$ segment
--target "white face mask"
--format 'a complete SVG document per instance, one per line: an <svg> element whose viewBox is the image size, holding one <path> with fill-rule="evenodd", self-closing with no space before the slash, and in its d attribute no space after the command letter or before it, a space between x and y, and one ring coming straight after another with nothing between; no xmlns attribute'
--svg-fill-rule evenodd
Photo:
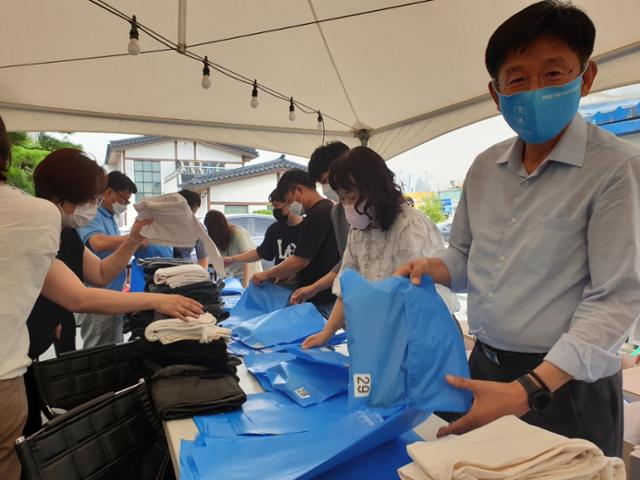
<svg viewBox="0 0 640 480"><path fill-rule="evenodd" d="M290 204L289 205L290 212L296 215L300 216L304 215L304 208L301 202L295 200L294 196L294 201Z"/></svg>
<svg viewBox="0 0 640 480"><path fill-rule="evenodd" d="M366 213L359 213L356 209L356 204L344 204L345 216L348 223L355 229L359 230L363 230L367 228L370 224L372 219L369 216L373 217L373 207L368 210L369 215ZM357 206L360 211L364 210L365 201L363 201Z"/></svg>
<svg viewBox="0 0 640 480"><path fill-rule="evenodd" d="M126 212L128 207L129 206L125 205L116 202L112 204L112 209L114 214L116 215L120 215Z"/></svg>
<svg viewBox="0 0 640 480"><path fill-rule="evenodd" d="M328 199L336 203L339 202L339 197L337 193L333 190L329 184L323 184L322 187L323 195Z"/></svg>
<svg viewBox="0 0 640 480"><path fill-rule="evenodd" d="M97 205L95 204L85 203L76 205L75 210L73 214L66 214L61 210L62 225L66 227L76 228L80 228L88 224L96 217L97 211Z"/></svg>

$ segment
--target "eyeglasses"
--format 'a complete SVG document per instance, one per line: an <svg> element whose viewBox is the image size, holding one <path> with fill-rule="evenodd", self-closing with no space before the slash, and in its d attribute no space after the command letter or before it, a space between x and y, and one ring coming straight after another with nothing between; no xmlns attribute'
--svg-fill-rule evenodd
<svg viewBox="0 0 640 480"><path fill-rule="evenodd" d="M510 72L501 82L496 79L492 81L496 90L502 94L508 95L525 91L530 90L532 79L537 77L539 87L561 86L578 77L574 73L578 70L559 65L549 67L544 71L536 75L525 75L521 72ZM580 73L584 74L586 68Z"/></svg>

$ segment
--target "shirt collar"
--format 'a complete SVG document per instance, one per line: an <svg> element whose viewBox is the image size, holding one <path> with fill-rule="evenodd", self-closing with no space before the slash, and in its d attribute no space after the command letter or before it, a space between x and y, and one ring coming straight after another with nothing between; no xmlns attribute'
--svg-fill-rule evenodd
<svg viewBox="0 0 640 480"><path fill-rule="evenodd" d="M586 150L586 145L588 137L588 129L586 123L578 113L576 115L556 145L548 156L548 160L575 166L582 167ZM508 163L512 170L516 171L520 168L522 160L523 141L517 137L512 144L495 162L501 164Z"/></svg>
<svg viewBox="0 0 640 480"><path fill-rule="evenodd" d="M97 211L103 215L109 217L109 218L113 218L114 215L105 208L102 203L99 204Z"/></svg>

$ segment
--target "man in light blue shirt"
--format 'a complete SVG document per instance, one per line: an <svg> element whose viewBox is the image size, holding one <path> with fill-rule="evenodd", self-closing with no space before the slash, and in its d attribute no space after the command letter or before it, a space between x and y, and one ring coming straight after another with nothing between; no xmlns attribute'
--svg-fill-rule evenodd
<svg viewBox="0 0 640 480"><path fill-rule="evenodd" d="M96 217L93 221L84 227L77 229L82 240L96 255L102 259L106 258L122 244L126 241L127 236L121 236L115 217L125 212L133 194L137 193L137 187L131 179L121 172L116 171L109 173L107 185L102 201L98 208ZM81 334L83 342L83 348L119 343L123 341L122 321L122 315L114 315L88 313L78 315L81 326ZM117 291L122 291L126 278L126 270L124 270L105 288Z"/></svg>
<svg viewBox="0 0 640 480"><path fill-rule="evenodd" d="M494 146L478 156L468 173L453 224L449 247L433 258L415 260L397 271L418 281L423 273L458 291L467 291L469 327L478 340L469 361L472 379L448 378L450 384L473 391L475 399L471 412L439 432L439 436L467 431L511 413L530 423L567 436L585 438L597 444L608 456L620 456L622 443L622 407L620 359L616 354L640 312L640 150L585 121L577 113L580 97L588 94L598 69L590 60L596 31L590 19L578 8L549 0L530 5L503 23L489 39L485 61L492 80L488 88L502 115L519 136Z"/></svg>

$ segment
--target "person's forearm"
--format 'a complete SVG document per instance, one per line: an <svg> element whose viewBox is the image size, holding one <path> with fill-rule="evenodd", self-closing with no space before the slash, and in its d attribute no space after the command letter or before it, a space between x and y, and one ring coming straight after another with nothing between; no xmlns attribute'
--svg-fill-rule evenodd
<svg viewBox="0 0 640 480"><path fill-rule="evenodd" d="M330 271L324 276L319 279L311 285L314 295L320 292L331 288L338 274L334 271Z"/></svg>
<svg viewBox="0 0 640 480"><path fill-rule="evenodd" d="M572 379L571 375L548 361L543 361L539 366L534 369L535 373L543 380L548 388L553 392L554 392L566 383Z"/></svg>
<svg viewBox="0 0 640 480"><path fill-rule="evenodd" d="M109 283L126 268L132 256L139 247L140 244L130 239L128 239L118 247L113 253L100 262L100 274L102 282L95 284L101 286L106 285Z"/></svg>
<svg viewBox="0 0 640 480"><path fill-rule="evenodd" d="M117 250L127 239L127 236L109 236L101 234L96 234L89 239L88 243L90 247L94 252L113 251Z"/></svg>
<svg viewBox="0 0 640 480"><path fill-rule="evenodd" d="M429 273L432 278L434 282L451 288L451 276L449 271L447 267L443 261L439 258L435 257L430 257L427 259L429 262Z"/></svg>
<svg viewBox="0 0 640 480"><path fill-rule="evenodd" d="M344 312L344 308L342 298L338 297L335 303L331 313L327 322L323 329L326 332L333 334L339 329L344 327L345 321Z"/></svg>
<svg viewBox="0 0 640 480"><path fill-rule="evenodd" d="M249 285L250 280L251 272L250 264L246 263L242 265L244 266L243 267L242 284L243 288L247 288Z"/></svg>
<svg viewBox="0 0 640 480"><path fill-rule="evenodd" d="M233 263L248 263L257 261L261 260L261 258L257 251L257 249L253 249L234 256L230 257Z"/></svg>
<svg viewBox="0 0 640 480"><path fill-rule="evenodd" d="M294 276L309 264L309 260L294 255L289 257L277 266L271 268L265 272L269 279L286 279Z"/></svg>

